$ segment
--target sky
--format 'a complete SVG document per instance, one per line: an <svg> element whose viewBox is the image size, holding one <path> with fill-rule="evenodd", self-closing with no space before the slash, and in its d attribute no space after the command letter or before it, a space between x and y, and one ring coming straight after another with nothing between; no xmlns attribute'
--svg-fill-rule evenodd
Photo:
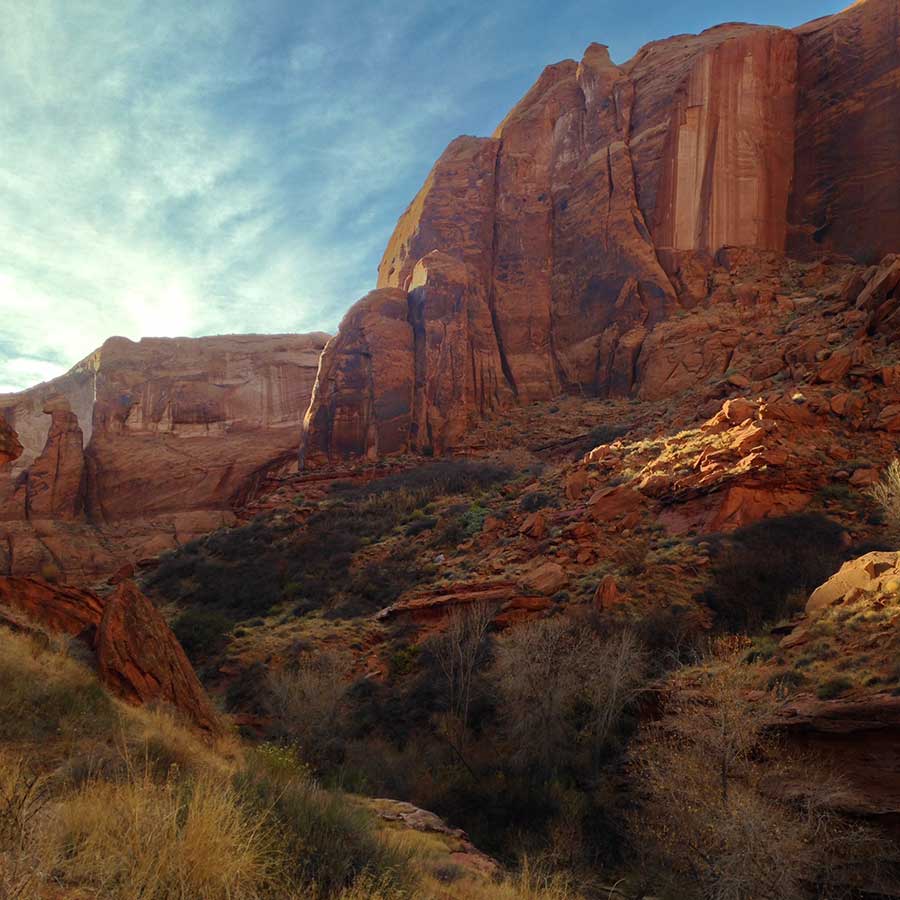
<svg viewBox="0 0 900 900"><path fill-rule="evenodd" d="M348 307L375 285L377 264L395 223L447 143L459 134L489 134L549 63L580 56L590 42L607 43L616 62L624 62L646 41L698 30L729 20L792 26L840 10L848 0L553 0L365 0L215 0L0 0L0 392L18 390L59 375L111 337L334 331Z"/></svg>

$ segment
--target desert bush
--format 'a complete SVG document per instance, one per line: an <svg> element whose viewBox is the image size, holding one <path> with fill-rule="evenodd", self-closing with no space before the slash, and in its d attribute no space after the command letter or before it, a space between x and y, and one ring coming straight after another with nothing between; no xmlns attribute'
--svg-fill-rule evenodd
<svg viewBox="0 0 900 900"><path fill-rule="evenodd" d="M828 700L838 697L845 693L853 687L854 683L851 679L845 676L838 676L825 681L817 687L816 693L819 699Z"/></svg>
<svg viewBox="0 0 900 900"><path fill-rule="evenodd" d="M269 708L276 721L276 728L280 736L298 744L305 759L320 769L325 768L340 748L342 733L340 722L343 702L349 686L346 673L349 666L346 660L334 653L307 653L286 669L270 671L268 678Z"/></svg>
<svg viewBox="0 0 900 900"><path fill-rule="evenodd" d="M474 462L463 460L441 460L374 480L361 487L351 486L338 491L346 495L359 497L390 494L401 490L431 499L438 496L466 493L476 489L485 489L507 481L512 473L508 467L486 462Z"/></svg>
<svg viewBox="0 0 900 900"><path fill-rule="evenodd" d="M437 518L430 516L426 516L415 520L406 527L406 534L410 537L414 537L427 531L434 529L438 522Z"/></svg>
<svg viewBox="0 0 900 900"><path fill-rule="evenodd" d="M656 605L645 611L631 626L637 636L648 652L651 666L658 672L665 671L695 658L707 632L707 622L695 604L672 603L667 605Z"/></svg>
<svg viewBox="0 0 900 900"><path fill-rule="evenodd" d="M777 620L791 612L786 601L803 597L838 570L846 554L842 526L820 515L806 514L764 520L737 530L721 544L713 561L710 584L703 597L723 627L740 630L756 630L765 622Z"/></svg>
<svg viewBox="0 0 900 900"><path fill-rule="evenodd" d="M227 635L231 628L231 620L222 613L200 607L189 609L183 612L173 624L173 632L192 662L220 651L227 641Z"/></svg>
<svg viewBox="0 0 900 900"><path fill-rule="evenodd" d="M553 498L547 493L540 491L535 491L525 494L521 499L519 505L522 511L528 513L532 513L549 506L553 503Z"/></svg>
<svg viewBox="0 0 900 900"><path fill-rule="evenodd" d="M894 458L890 464L879 482L874 485L867 491L867 495L873 500L882 513L886 527L894 539L900 538L900 458Z"/></svg>
<svg viewBox="0 0 900 900"><path fill-rule="evenodd" d="M497 608L487 603L477 603L466 607L451 610L445 630L432 644L432 650L440 668L447 697L447 712L441 721L440 730L460 759L464 761L477 674L487 660L488 646L488 633Z"/></svg>

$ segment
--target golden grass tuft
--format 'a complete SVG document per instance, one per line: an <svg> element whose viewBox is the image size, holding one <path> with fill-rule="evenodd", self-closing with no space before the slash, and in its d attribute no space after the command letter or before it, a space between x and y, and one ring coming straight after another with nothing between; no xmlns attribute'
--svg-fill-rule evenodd
<svg viewBox="0 0 900 900"><path fill-rule="evenodd" d="M266 819L251 815L227 780L208 774L184 784L173 779L158 784L147 769L121 782L92 781L58 802L44 840L43 855L63 883L125 900L185 900L202 897L208 900L263 897L277 867L269 841Z"/></svg>

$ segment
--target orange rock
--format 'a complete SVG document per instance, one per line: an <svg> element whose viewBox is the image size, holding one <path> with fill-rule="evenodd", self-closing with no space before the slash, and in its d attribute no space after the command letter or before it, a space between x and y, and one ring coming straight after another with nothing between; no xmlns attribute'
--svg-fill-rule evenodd
<svg viewBox="0 0 900 900"><path fill-rule="evenodd" d="M519 533L536 540L541 540L546 536L547 530L547 525L546 518L540 510L527 516L525 520L519 529Z"/></svg>
<svg viewBox="0 0 900 900"><path fill-rule="evenodd" d="M610 575L606 575L598 585L593 598L593 604L596 609L600 611L606 611L622 602L624 598L618 589L614 576Z"/></svg>
<svg viewBox="0 0 900 900"><path fill-rule="evenodd" d="M878 469L872 468L862 468L854 471L849 480L850 484L857 487L869 486L876 483L880 478L880 473Z"/></svg>
<svg viewBox="0 0 900 900"><path fill-rule="evenodd" d="M835 383L843 381L852 367L853 361L851 354L843 351L835 351L819 369L816 378L819 383Z"/></svg>
<svg viewBox="0 0 900 900"><path fill-rule="evenodd" d="M900 432L900 404L892 404L882 409L877 417L876 427L883 430L893 433Z"/></svg>
<svg viewBox="0 0 900 900"><path fill-rule="evenodd" d="M589 474L585 469L579 468L567 473L565 481L565 493L567 498L571 501L576 501L580 499L587 488L589 481Z"/></svg>
<svg viewBox="0 0 900 900"><path fill-rule="evenodd" d="M83 638L96 653L99 679L117 695L132 703L164 702L172 705L193 724L202 730L213 733L221 730L216 715L180 645L155 607L131 582L123 582L109 598L105 599L90 591L50 583L38 578L0 577L0 607L16 611L47 630Z"/></svg>
<svg viewBox="0 0 900 900"><path fill-rule="evenodd" d="M589 512L594 521L601 522L613 521L634 512L639 512L646 502L642 495L628 486L607 487L595 493L589 501Z"/></svg>
<svg viewBox="0 0 900 900"><path fill-rule="evenodd" d="M38 577L0 577L0 605L21 612L33 622L51 631L84 638L92 643L96 629L101 621L104 605L103 600L93 592L58 584L52 584Z"/></svg>
<svg viewBox="0 0 900 900"><path fill-rule="evenodd" d="M552 595L556 593L566 585L568 578L563 568L558 563L548 560L538 559L522 578L522 584L527 589L545 595Z"/></svg>
<svg viewBox="0 0 900 900"><path fill-rule="evenodd" d="M770 517L785 516L802 511L812 500L812 494L796 490L774 487L757 487L737 485L729 488L718 511L710 524L710 531L731 530Z"/></svg>
<svg viewBox="0 0 900 900"><path fill-rule="evenodd" d="M831 398L830 403L831 412L839 416L849 418L856 418L862 413L864 405L862 398L857 395L850 393L843 393Z"/></svg>
<svg viewBox="0 0 900 900"><path fill-rule="evenodd" d="M900 70L893 41L883 39L900 31L900 10L894 0L870 0L855 3L841 13L815 21L794 30L800 41L793 188L788 216L790 224L788 249L793 255L815 255L827 249L862 259L895 251L900 227L900 204L896 203L900 173L895 165L897 140L892 124L900 119ZM866 191L858 190L858 177L865 172Z"/></svg>
<svg viewBox="0 0 900 900"><path fill-rule="evenodd" d="M18 458L22 451L22 446L18 439L17 435L1 416L0 418L0 467Z"/></svg>

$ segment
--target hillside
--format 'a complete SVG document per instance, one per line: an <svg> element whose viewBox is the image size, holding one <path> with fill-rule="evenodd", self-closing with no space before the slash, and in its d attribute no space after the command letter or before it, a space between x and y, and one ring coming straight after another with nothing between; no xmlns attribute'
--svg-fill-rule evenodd
<svg viewBox="0 0 900 900"><path fill-rule="evenodd" d="M126 340L115 337L61 378L0 401L0 696L0 800L0 897L207 898L626 900L878 900L900 897L900 173L900 6L896 0L861 0L843 12L792 30L734 23L654 42L618 66L602 44L548 68L490 137L458 137L441 156L388 240L375 289L349 309L336 334Z"/></svg>

